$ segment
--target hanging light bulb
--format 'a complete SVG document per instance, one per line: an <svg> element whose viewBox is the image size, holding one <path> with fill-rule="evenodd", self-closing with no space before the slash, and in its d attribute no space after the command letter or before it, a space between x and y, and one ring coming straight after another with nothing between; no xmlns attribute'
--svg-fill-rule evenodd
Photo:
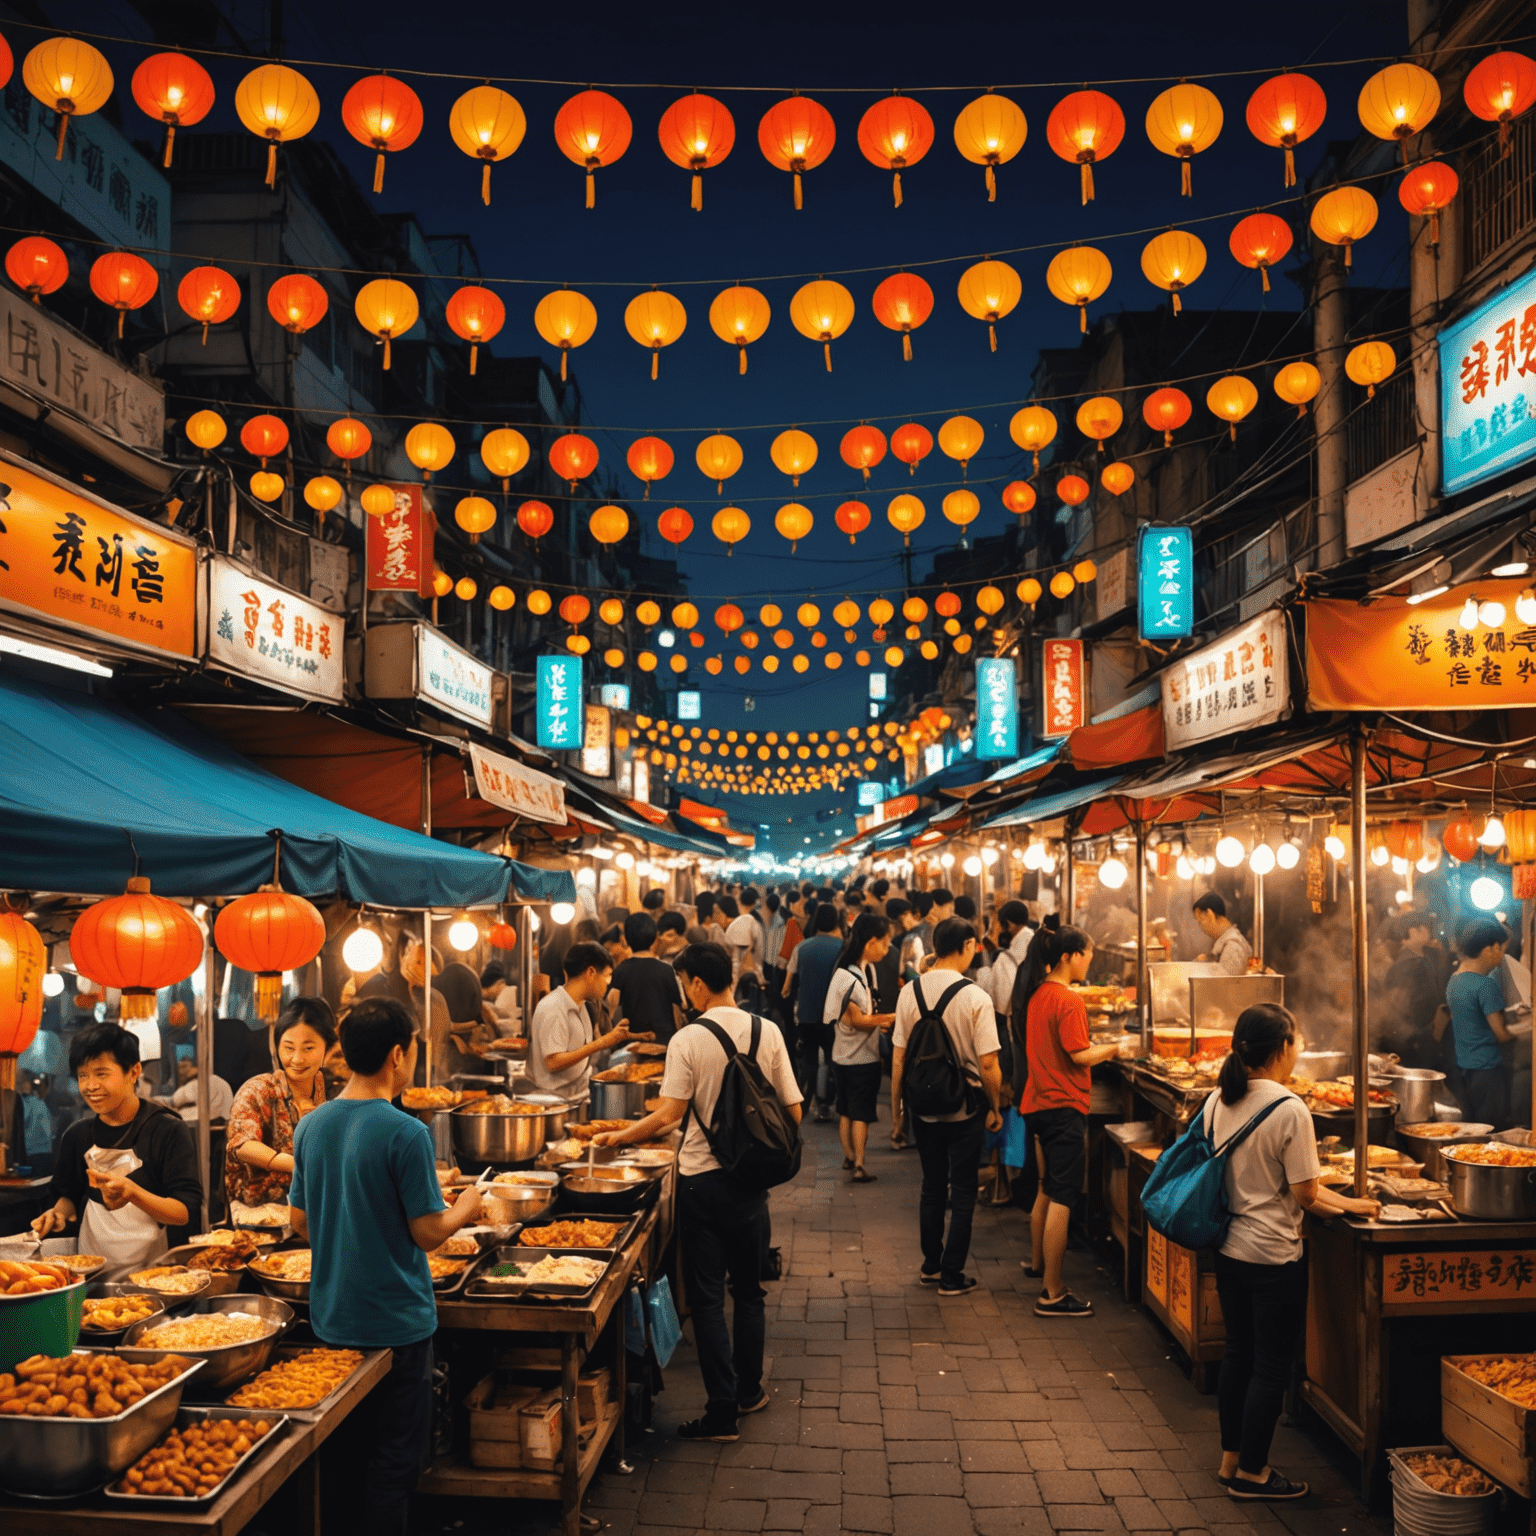
<svg viewBox="0 0 1536 1536"><path fill-rule="evenodd" d="M982 849L980 856L983 864L990 867L996 864L1000 856L997 849L991 846Z"/></svg>
<svg viewBox="0 0 1536 1536"><path fill-rule="evenodd" d="M980 858L973 855L966 858L962 867L965 874L971 877L979 877L983 867Z"/></svg>
<svg viewBox="0 0 1536 1536"><path fill-rule="evenodd" d="M955 863L955 858L952 853L946 851L940 858L939 862L943 868L948 869L952 868Z"/></svg>
<svg viewBox="0 0 1536 1536"><path fill-rule="evenodd" d="M1026 869L1037 871L1041 868L1045 850L1042 844L1033 841L1023 850L1023 862Z"/></svg>
<svg viewBox="0 0 1536 1536"><path fill-rule="evenodd" d="M1249 868L1255 875L1264 876L1272 873L1276 866L1277 861L1274 849L1266 841L1256 845L1249 857Z"/></svg>
<svg viewBox="0 0 1536 1536"><path fill-rule="evenodd" d="M1515 610L1517 618L1524 624L1536 624L1536 590L1528 587L1520 592L1515 603Z"/></svg>
<svg viewBox="0 0 1536 1536"><path fill-rule="evenodd" d="M480 934L477 925L466 914L462 914L450 927L448 934L449 943L454 950L463 953L472 950L479 941Z"/></svg>
<svg viewBox="0 0 1536 1536"><path fill-rule="evenodd" d="M1410 867L1408 859L1393 856L1391 860L1391 866L1393 874L1400 877L1406 877Z"/></svg>
<svg viewBox="0 0 1536 1536"><path fill-rule="evenodd" d="M1418 859L1415 866L1422 875L1430 873L1438 866L1438 858L1432 858L1427 853Z"/></svg>
<svg viewBox="0 0 1536 1536"><path fill-rule="evenodd" d="M536 912L530 910L528 914L530 929L530 933L536 934L540 930L541 924Z"/></svg>
<svg viewBox="0 0 1536 1536"><path fill-rule="evenodd" d="M1281 843L1276 851L1276 862L1281 869L1288 870L1296 868L1300 862L1302 854L1300 846L1293 840L1288 839Z"/></svg>
<svg viewBox="0 0 1536 1536"><path fill-rule="evenodd" d="M380 935L373 928L358 926L343 943L342 954L343 963L354 973L361 974L374 970L380 965L383 955L383 944Z"/></svg>
<svg viewBox="0 0 1536 1536"><path fill-rule="evenodd" d="M620 869L630 870L635 867L635 857L629 850L622 850L616 855L615 862Z"/></svg>
<svg viewBox="0 0 1536 1536"><path fill-rule="evenodd" d="M1372 864L1377 867L1384 867L1389 863L1390 857L1389 851L1384 844L1378 844L1370 850L1370 859Z"/></svg>
<svg viewBox="0 0 1536 1536"><path fill-rule="evenodd" d="M590 868L583 868L576 871L575 879L578 885L587 888L595 887L597 880L596 872Z"/></svg>
<svg viewBox="0 0 1536 1536"><path fill-rule="evenodd" d="M1047 876L1055 875L1058 861L1056 855L1052 852L1048 850L1042 852L1039 867L1041 873Z"/></svg>
<svg viewBox="0 0 1536 1536"><path fill-rule="evenodd" d="M1235 868L1243 862L1245 851L1241 840L1227 833L1218 842L1215 849L1215 858L1225 868Z"/></svg>
<svg viewBox="0 0 1536 1536"><path fill-rule="evenodd" d="M1101 885L1110 890L1119 890L1125 885L1129 877L1129 872L1125 864L1119 857L1111 855L1100 864L1098 877Z"/></svg>
<svg viewBox="0 0 1536 1536"><path fill-rule="evenodd" d="M64 977L56 971L48 971L42 979L42 990L44 995L50 997L61 995L64 990Z"/></svg>
<svg viewBox="0 0 1536 1536"><path fill-rule="evenodd" d="M1347 851L1344 842L1335 834L1330 833L1325 839L1325 851L1336 861L1342 861L1346 856Z"/></svg>
<svg viewBox="0 0 1536 1536"><path fill-rule="evenodd" d="M1394 899L1397 904L1401 906L1405 906L1412 902L1412 893L1405 889L1400 889L1394 893Z"/></svg>
<svg viewBox="0 0 1536 1536"><path fill-rule="evenodd" d="M1483 625L1490 628L1497 628L1504 623L1506 616L1506 609L1503 603L1492 600L1486 600L1478 605L1478 618Z"/></svg>
<svg viewBox="0 0 1536 1536"><path fill-rule="evenodd" d="M1473 597L1468 597L1459 616L1458 621L1460 627L1469 631L1477 628L1479 612L1477 600Z"/></svg>
<svg viewBox="0 0 1536 1536"><path fill-rule="evenodd" d="M1195 870L1188 857L1180 854L1175 867L1175 872L1180 880L1189 881L1194 878Z"/></svg>
<svg viewBox="0 0 1536 1536"><path fill-rule="evenodd" d="M1491 851L1503 847L1506 841L1506 832L1501 818L1495 813L1490 813L1483 829L1478 836L1478 841L1481 846Z"/></svg>
<svg viewBox="0 0 1536 1536"><path fill-rule="evenodd" d="M1027 856L1026 851L1015 845L1010 850L1012 859L1018 861L1024 860Z"/></svg>
<svg viewBox="0 0 1536 1536"><path fill-rule="evenodd" d="M1468 894L1474 906L1483 911L1492 911L1498 906L1504 894L1502 885L1496 880L1486 875L1481 875L1471 883Z"/></svg>

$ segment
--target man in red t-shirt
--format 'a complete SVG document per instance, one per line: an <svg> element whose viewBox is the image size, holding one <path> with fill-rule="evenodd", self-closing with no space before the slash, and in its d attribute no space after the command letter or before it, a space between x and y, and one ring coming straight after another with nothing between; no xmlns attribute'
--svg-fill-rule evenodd
<svg viewBox="0 0 1536 1536"><path fill-rule="evenodd" d="M1115 1044L1091 1045L1086 1008L1070 984L1085 980L1093 955L1093 941L1080 929L1066 927L1039 936L1048 945L1046 977L1027 1001L1026 1029L1027 1078L1019 1107L1036 1142L1040 1187L1031 1216L1031 1264L1025 1266L1027 1275L1044 1277L1044 1289L1034 1309L1037 1316L1092 1316L1092 1304L1074 1297L1060 1277L1072 1207L1084 1184L1091 1067L1116 1055Z"/></svg>

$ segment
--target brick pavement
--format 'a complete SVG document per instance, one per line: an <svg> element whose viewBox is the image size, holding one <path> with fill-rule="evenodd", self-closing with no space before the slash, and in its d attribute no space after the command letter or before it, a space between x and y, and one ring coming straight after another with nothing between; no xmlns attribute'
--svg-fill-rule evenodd
<svg viewBox="0 0 1536 1536"><path fill-rule="evenodd" d="M768 1287L769 1410L743 1420L741 1439L732 1445L686 1444L674 1438L677 1424L702 1412L703 1392L688 1331L666 1374L652 1433L630 1441L633 1475L605 1472L595 1480L585 1505L613 1536L693 1536L697 1532L798 1532L808 1536L1049 1536L1053 1533L1199 1532L1215 1536L1381 1536L1389 1522L1367 1517L1350 1484L1343 1455L1321 1428L1280 1427L1274 1464L1313 1485L1313 1497L1292 1506L1235 1505L1209 1473L1219 1460L1214 1397L1199 1395L1170 1357L1171 1347L1141 1309L1124 1304L1116 1280L1085 1251L1068 1253L1068 1282L1098 1309L1093 1320L1040 1320L1031 1313L1037 1286L1018 1267L1029 1246L1024 1212L978 1208L971 1268L983 1283L966 1297L942 1299L917 1283L916 1203L919 1174L915 1151L893 1152L883 1125L872 1129L869 1164L879 1182L854 1187L842 1172L835 1126L810 1125L804 1170L792 1186L773 1193L774 1242L784 1251L785 1279ZM508 1511L479 1501L421 1501L413 1525L418 1531L506 1529ZM536 1505L512 1523L528 1531L554 1529L554 1508Z"/></svg>

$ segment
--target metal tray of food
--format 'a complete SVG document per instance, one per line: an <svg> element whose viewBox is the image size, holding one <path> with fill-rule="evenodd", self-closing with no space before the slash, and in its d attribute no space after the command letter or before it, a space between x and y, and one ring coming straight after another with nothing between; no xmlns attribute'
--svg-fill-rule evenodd
<svg viewBox="0 0 1536 1536"><path fill-rule="evenodd" d="M232 1234L238 1231L259 1246L275 1246L280 1240L278 1229L268 1228L242 1228L218 1227L207 1232L189 1236L186 1246L196 1247L221 1246L228 1240L217 1234Z"/></svg>
<svg viewBox="0 0 1536 1536"><path fill-rule="evenodd" d="M129 1328L116 1352L132 1361L153 1361L171 1353L207 1362L194 1391L195 1398L215 1401L231 1388L263 1369L274 1347L294 1321L294 1310L280 1299L249 1293L241 1295L201 1298L169 1321L173 1323L191 1322L200 1316L237 1313L260 1318L270 1327L268 1332L257 1338L220 1345L171 1347L139 1343L143 1335L167 1323L166 1319L146 1320Z"/></svg>
<svg viewBox="0 0 1536 1536"><path fill-rule="evenodd" d="M533 1300L556 1300L581 1301L589 1298L606 1277L619 1251L615 1249L524 1248L514 1246L500 1248L485 1256L475 1267L475 1277L466 1289L466 1298L512 1301ZM602 1271L586 1285L567 1285L544 1282L496 1284L486 1278L487 1273L499 1265L513 1263L531 1267L546 1258L567 1258L591 1259L602 1263Z"/></svg>
<svg viewBox="0 0 1536 1536"><path fill-rule="evenodd" d="M157 1262L144 1265L135 1270L119 1275L119 1282L140 1293L158 1295L164 1298L169 1306L184 1304L207 1294L213 1279L212 1272L201 1270L189 1270L183 1265L164 1265ZM199 1282L194 1288L186 1290L170 1289L135 1277L151 1273L157 1269L177 1270L176 1279L180 1280L184 1276L196 1277Z"/></svg>
<svg viewBox="0 0 1536 1536"><path fill-rule="evenodd" d="M130 1295L141 1297L151 1303L153 1308L144 1318L135 1321L155 1322L163 1319L168 1311L165 1298L115 1283L105 1283L90 1287L85 1301ZM103 1329L90 1326L85 1320L88 1311L82 1317L80 1340L83 1345L112 1345L119 1341L134 1324L130 1323L121 1327Z"/></svg>
<svg viewBox="0 0 1536 1536"><path fill-rule="evenodd" d="M94 1280L107 1266L106 1257L99 1255L89 1255L71 1254L67 1255L38 1256L41 1261L61 1264L69 1269L75 1280ZM88 1263L81 1262L87 1259L92 1262Z"/></svg>
<svg viewBox="0 0 1536 1536"><path fill-rule="evenodd" d="M223 1257L227 1252L230 1260L238 1257L233 1249L226 1249L221 1245L195 1245L187 1244L169 1250L162 1258L166 1263L209 1274L209 1285L199 1294L203 1296L219 1296L231 1294L239 1289L248 1260L241 1259L230 1268L212 1268L196 1261L205 1256L215 1258L222 1262L229 1262Z"/></svg>
<svg viewBox="0 0 1536 1536"><path fill-rule="evenodd" d="M325 1396L308 1407L255 1408L242 1410L262 1414L280 1413L295 1421L307 1423L317 1421L327 1413L353 1380L358 1370L378 1353L377 1351L356 1351L363 1355L363 1360ZM267 1369L320 1348L329 1347L316 1344L280 1345L274 1348L266 1365ZM228 1402L228 1398L251 1386L254 1382L245 1382L231 1389L226 1397L225 1406L231 1407L238 1406Z"/></svg>
<svg viewBox="0 0 1536 1536"><path fill-rule="evenodd" d="M124 1487L128 1468L123 1477L105 1487L104 1496L109 1502L129 1508L145 1506L191 1509L205 1506L221 1495L235 1478L242 1474L255 1456L267 1449L287 1431L289 1417L276 1411L220 1407L187 1408L183 1406L177 1413L171 1428L135 1462L150 1454L172 1432L207 1420L265 1420L272 1426L241 1455L221 1481L205 1493L193 1495L150 1494L127 1491Z"/></svg>
<svg viewBox="0 0 1536 1536"><path fill-rule="evenodd" d="M265 1292L293 1303L308 1304L310 1292L310 1281L287 1280L270 1275L261 1268L262 1263L285 1256L280 1252L264 1255L247 1266L246 1274L255 1279ZM292 1249L286 1253L296 1253L306 1250Z"/></svg>
<svg viewBox="0 0 1536 1536"><path fill-rule="evenodd" d="M620 1216L592 1213L573 1212L564 1214L547 1215L526 1221L513 1241L516 1246L546 1246L547 1241L543 1234L554 1225L574 1222L593 1222L618 1229L600 1245L604 1249L622 1250L632 1238L644 1213Z"/></svg>
<svg viewBox="0 0 1536 1536"><path fill-rule="evenodd" d="M0 1490L28 1497L66 1497L96 1490L122 1473L166 1432L179 1409L184 1390L205 1363L194 1359L185 1371L115 1416L92 1419L20 1416L6 1416L0 1439Z"/></svg>
<svg viewBox="0 0 1536 1536"><path fill-rule="evenodd" d="M459 1292L484 1255L483 1251L477 1255L462 1256L456 1255L445 1255L441 1257L454 1262L462 1261L464 1267L450 1275L432 1280L433 1292L439 1297L451 1296Z"/></svg>

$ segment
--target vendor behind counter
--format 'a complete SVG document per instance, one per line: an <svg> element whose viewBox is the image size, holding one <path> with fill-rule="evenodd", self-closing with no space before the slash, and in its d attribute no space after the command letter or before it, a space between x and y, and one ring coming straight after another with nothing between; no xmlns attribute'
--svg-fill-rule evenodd
<svg viewBox="0 0 1536 1536"><path fill-rule="evenodd" d="M78 1252L103 1255L110 1264L144 1264L168 1249L167 1229L189 1227L203 1197L192 1131L169 1106L137 1096L142 1071L137 1037L116 1023L101 1022L83 1028L70 1041L69 1064L91 1116L69 1126L62 1137L50 1190L55 1203L31 1224L38 1237L49 1237L79 1219Z"/></svg>

